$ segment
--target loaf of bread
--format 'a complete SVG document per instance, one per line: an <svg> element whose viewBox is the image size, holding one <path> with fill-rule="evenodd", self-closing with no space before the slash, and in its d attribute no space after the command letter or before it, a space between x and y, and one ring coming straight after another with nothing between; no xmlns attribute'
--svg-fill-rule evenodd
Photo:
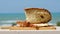
<svg viewBox="0 0 60 34"><path fill-rule="evenodd" d="M57 29L53 26L41 27L17 27L16 26L8 28L11 30L55 30Z"/></svg>
<svg viewBox="0 0 60 34"><path fill-rule="evenodd" d="M47 23L51 20L51 16L50 12L46 9L42 8L27 8L25 9L26 19L27 21L33 24L38 24L43 23Z"/></svg>

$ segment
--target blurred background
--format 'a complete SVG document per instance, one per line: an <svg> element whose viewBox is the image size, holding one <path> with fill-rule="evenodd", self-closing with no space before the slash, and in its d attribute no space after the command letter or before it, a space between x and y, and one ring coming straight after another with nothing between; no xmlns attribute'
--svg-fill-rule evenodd
<svg viewBox="0 0 60 34"><path fill-rule="evenodd" d="M52 20L48 23L50 24L57 25L55 24L60 24L60 6L59 8L60 4L60 0L0 0L0 26L2 26L9 25L9 27L12 23L16 23L17 20L25 20L26 18L24 13L24 9L27 8L44 8L50 11L52 16Z"/></svg>

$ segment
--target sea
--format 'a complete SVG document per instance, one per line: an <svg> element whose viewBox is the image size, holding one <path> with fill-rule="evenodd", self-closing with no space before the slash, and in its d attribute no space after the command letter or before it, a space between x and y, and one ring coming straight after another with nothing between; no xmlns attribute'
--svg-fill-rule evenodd
<svg viewBox="0 0 60 34"><path fill-rule="evenodd" d="M26 18L25 13L2 13L4 14L0 14L0 26L11 26L13 24L11 23L16 23L16 21L21 20L26 20ZM51 24L56 25L56 23L60 21L60 13L51 13L52 17L52 20L49 22L47 23Z"/></svg>

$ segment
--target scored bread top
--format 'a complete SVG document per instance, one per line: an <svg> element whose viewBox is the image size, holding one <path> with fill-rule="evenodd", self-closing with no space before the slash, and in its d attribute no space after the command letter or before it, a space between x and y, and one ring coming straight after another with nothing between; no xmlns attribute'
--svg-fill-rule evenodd
<svg viewBox="0 0 60 34"><path fill-rule="evenodd" d="M47 23L51 20L51 16L52 17L50 13L47 9L41 8L26 8L25 11L26 18L27 22L29 22L33 24L46 23Z"/></svg>

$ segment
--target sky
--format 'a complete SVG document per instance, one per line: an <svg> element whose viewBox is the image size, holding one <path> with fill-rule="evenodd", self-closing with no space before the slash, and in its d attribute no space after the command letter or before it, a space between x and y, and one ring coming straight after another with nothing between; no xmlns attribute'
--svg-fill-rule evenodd
<svg viewBox="0 0 60 34"><path fill-rule="evenodd" d="M49 11L54 13L55 12L60 12L60 0L0 0L0 13L24 13L24 9L27 8L44 8L49 10Z"/></svg>

